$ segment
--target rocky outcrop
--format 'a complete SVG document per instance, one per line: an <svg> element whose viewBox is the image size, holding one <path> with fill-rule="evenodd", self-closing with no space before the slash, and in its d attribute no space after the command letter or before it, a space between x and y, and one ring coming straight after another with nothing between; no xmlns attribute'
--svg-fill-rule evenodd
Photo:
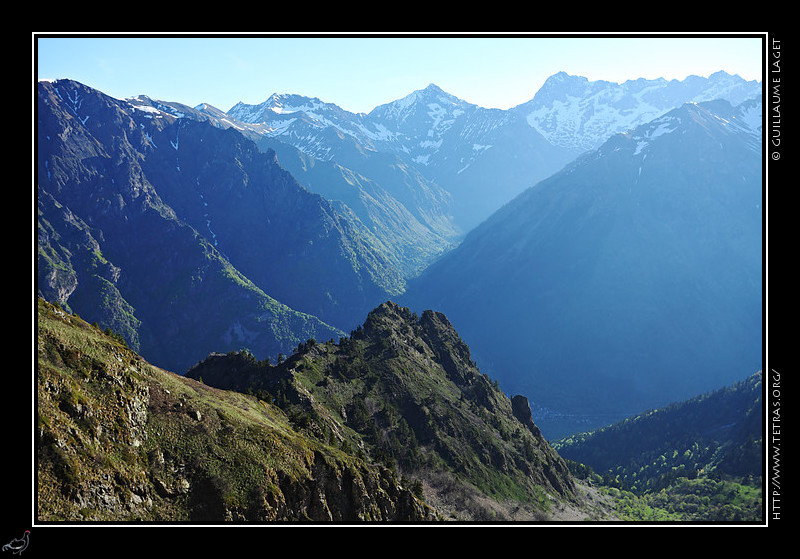
<svg viewBox="0 0 800 559"><path fill-rule="evenodd" d="M541 433L539 429L533 421L532 414L528 399L524 396L520 395L516 395L511 398L512 408L515 417L533 433L537 437L541 436Z"/></svg>
<svg viewBox="0 0 800 559"><path fill-rule="evenodd" d="M259 488L254 492L247 508L226 511L226 518L232 520L260 521L305 520L319 522L406 521L436 520L431 508L424 505L407 490L400 487L392 473L386 468L373 469L332 464L322 455L317 453L311 466L311 476L304 480L294 480L285 475L278 476L275 487L271 493Z"/></svg>

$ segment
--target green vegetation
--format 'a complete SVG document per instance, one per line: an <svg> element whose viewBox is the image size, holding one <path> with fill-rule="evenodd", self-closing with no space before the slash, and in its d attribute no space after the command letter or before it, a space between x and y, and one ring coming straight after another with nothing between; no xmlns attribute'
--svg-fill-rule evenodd
<svg viewBox="0 0 800 559"><path fill-rule="evenodd" d="M760 371L744 381L731 386L631 418L599 430L570 436L553 444L567 460L574 475L603 486L618 503L617 513L626 520L657 520L758 522L762 520L762 436L761 375Z"/></svg>
<svg viewBox="0 0 800 559"><path fill-rule="evenodd" d="M393 473L296 429L284 411L251 395L221 390L153 367L132 352L117 338L50 304L39 299L37 331L37 518L42 522L77 521L232 521L325 520L354 521L421 520L433 518L431 510L419 500L420 486L403 482Z"/></svg>
<svg viewBox="0 0 800 559"><path fill-rule="evenodd" d="M603 490L613 497L616 504L616 512L622 520L643 521L716 522L749 522L760 521L762 517L762 496L760 487L730 481L705 478L690 479L678 478L674 483L664 489L639 495L635 493L613 487Z"/></svg>
<svg viewBox="0 0 800 559"><path fill-rule="evenodd" d="M249 393L278 406L297 430L407 477L417 488L435 478L453 494L467 495L469 486L485 499L514 503L543 513L550 509L552 499L570 501L577 497L565 464L535 428L526 427L512 410L511 402L486 375L481 374L470 357L469 350L442 315L428 311L420 317L392 303L385 303L370 313L364 324L338 340L321 343L311 339L297 345L297 352L274 365L241 351L209 357L186 374L214 386ZM494 518L488 511L470 513L485 520ZM474 504L472 495L463 499Z"/></svg>
<svg viewBox="0 0 800 559"><path fill-rule="evenodd" d="M739 479L723 479L718 476L677 477L658 490L634 491L607 473L601 476L584 464L567 460L570 469L576 477L598 488L601 493L613 498L615 515L620 519L626 521L707 523L712 522L759 522L762 518L762 491L760 479L751 477Z"/></svg>
<svg viewBox="0 0 800 559"><path fill-rule="evenodd" d="M456 520L546 519L558 509L582 506L574 479L581 480L614 502L614 517L629 521L749 522L761 519L760 477L747 472L760 443L747 434L757 426L754 407L734 422L720 404L733 401L713 393L694 403L715 406L716 413L681 404L558 443L563 455L606 456L598 449L629 457L601 470L587 460L561 459L526 415L497 388L495 383L476 369L467 348L441 314L429 312L418 317L391 303L380 305L352 335L321 343L311 338L297 344L297 352L274 363L256 359L248 349L211 355L183 377L152 367L127 347L122 338L40 299L37 329L37 502L40 521L220 521L263 522L284 520L333 521L435 520L443 516ZM726 428L706 423L702 438L659 441L643 435L637 448L635 434L648 433L652 421L678 428L682 417L717 416ZM742 404L760 384L756 378L724 393Z"/></svg>
<svg viewBox="0 0 800 559"><path fill-rule="evenodd" d="M341 520L345 521L432 520L439 517L423 500L433 499L456 520L504 520L509 508L528 518L542 518L555 501L575 502L575 490L565 465L541 436L523 425L512 413L510 402L487 377L477 372L466 348L440 314L417 317L394 305L381 306L354 335L322 343L310 338L298 344L298 352L274 364L257 360L248 349L210 356L185 378L155 368L130 351L119 336L39 300L37 379L37 476L38 518L43 521L210 521ZM233 390L218 387L222 379L231 383Z"/></svg>

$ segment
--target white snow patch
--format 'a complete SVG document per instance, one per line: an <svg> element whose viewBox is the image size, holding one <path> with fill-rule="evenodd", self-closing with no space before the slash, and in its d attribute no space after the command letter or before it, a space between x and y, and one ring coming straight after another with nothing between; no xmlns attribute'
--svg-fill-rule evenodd
<svg viewBox="0 0 800 559"><path fill-rule="evenodd" d="M644 150L645 150L651 141L661 136L672 132L677 128L680 123L679 119L674 117L666 116L651 122L656 127L649 127L645 132L641 139L637 138L638 142L634 155L638 155Z"/></svg>
<svg viewBox="0 0 800 559"><path fill-rule="evenodd" d="M159 114L160 112L159 110L154 107L145 105L132 105L132 106L134 110L146 113L155 114Z"/></svg>

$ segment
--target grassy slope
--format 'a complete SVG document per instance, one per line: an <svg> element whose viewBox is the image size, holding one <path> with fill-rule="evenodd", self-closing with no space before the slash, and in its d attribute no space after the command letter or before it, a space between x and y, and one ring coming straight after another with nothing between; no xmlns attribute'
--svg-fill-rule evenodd
<svg viewBox="0 0 800 559"><path fill-rule="evenodd" d="M247 395L219 390L151 366L114 339L84 321L40 300L37 333L37 517L43 521L84 520L220 521L225 520L391 520L405 515L424 517L428 510L401 487L388 470L366 466L363 462L295 431L279 409ZM385 499L381 503L358 492L360 486L363 493Z"/></svg>

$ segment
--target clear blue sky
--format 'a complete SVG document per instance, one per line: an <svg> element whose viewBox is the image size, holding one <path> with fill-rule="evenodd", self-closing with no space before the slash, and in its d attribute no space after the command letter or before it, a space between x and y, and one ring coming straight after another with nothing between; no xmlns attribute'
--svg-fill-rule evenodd
<svg viewBox="0 0 800 559"><path fill-rule="evenodd" d="M652 78L683 79L690 74L705 76L720 70L751 80L762 78L762 42L760 38L729 38L719 35L696 37L639 38L627 37L474 37L344 37L304 38L299 36L234 38L220 36L197 38L186 36L111 37L67 35L51 39L33 33L35 76L41 79L72 78L120 99L143 94L159 100L180 102L192 106L205 102L225 111L239 101L255 104L264 101L273 93L297 93L330 102L352 112L365 112L434 83L460 99L485 107L506 109L531 99L547 77L561 70L593 80L620 82L641 77Z"/></svg>

